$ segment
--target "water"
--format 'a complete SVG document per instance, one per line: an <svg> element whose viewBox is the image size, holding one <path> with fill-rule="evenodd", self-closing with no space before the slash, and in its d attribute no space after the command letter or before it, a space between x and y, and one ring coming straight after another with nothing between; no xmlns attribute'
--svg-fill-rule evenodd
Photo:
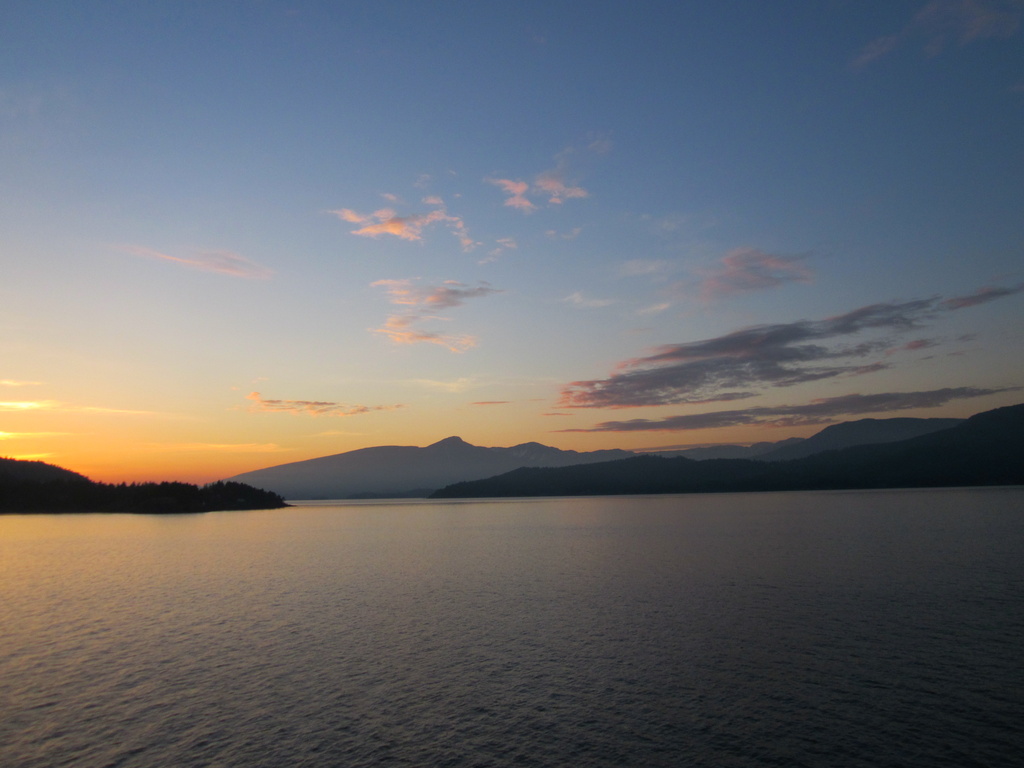
<svg viewBox="0 0 1024 768"><path fill-rule="evenodd" d="M962 490L768 494L305 506L283 510L183 516L0 516L0 766L101 766L1006 766L1024 755L1024 489Z"/></svg>

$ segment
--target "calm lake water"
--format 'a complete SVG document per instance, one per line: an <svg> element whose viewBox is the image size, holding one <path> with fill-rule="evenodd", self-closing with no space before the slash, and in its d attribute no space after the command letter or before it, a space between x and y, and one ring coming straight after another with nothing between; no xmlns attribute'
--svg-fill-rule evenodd
<svg viewBox="0 0 1024 768"><path fill-rule="evenodd" d="M994 766L1020 765L1024 742L1024 488L355 504L186 516L0 516L0 765L20 768L66 766Z"/></svg>

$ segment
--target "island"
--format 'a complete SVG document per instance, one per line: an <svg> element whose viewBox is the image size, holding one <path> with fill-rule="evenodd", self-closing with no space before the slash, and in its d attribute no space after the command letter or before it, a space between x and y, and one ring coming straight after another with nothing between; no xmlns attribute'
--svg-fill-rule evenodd
<svg viewBox="0 0 1024 768"><path fill-rule="evenodd" d="M167 514L280 508L288 506L280 495L237 482L220 481L201 486L180 482L154 482L110 484L93 481L78 473L43 462L0 458L0 513L71 513L104 512Z"/></svg>

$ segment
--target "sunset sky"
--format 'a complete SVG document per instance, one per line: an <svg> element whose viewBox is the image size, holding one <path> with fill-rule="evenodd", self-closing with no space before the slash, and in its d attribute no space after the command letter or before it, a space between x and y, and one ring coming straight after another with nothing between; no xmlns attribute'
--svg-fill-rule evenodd
<svg viewBox="0 0 1024 768"><path fill-rule="evenodd" d="M426 445L453 434L477 445L505 446L530 441L579 450L741 443L810 435L829 423L871 416L964 416L1024 399L1024 0L675 0L643 2L132 2L11 0L0 25L0 456L42 459L105 481L172 479L204 482L263 467L375 445Z"/></svg>

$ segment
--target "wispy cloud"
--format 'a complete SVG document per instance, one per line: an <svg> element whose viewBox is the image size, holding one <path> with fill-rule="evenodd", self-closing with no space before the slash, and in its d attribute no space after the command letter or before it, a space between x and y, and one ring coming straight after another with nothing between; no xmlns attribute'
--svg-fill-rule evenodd
<svg viewBox="0 0 1024 768"><path fill-rule="evenodd" d="M665 260L639 259L634 259L624 262L619 269L619 274L625 277L634 277L643 276L662 275L672 271L673 268L671 263Z"/></svg>
<svg viewBox="0 0 1024 768"><path fill-rule="evenodd" d="M589 191L571 179L570 159L576 152L575 147L570 147L555 155L555 166L536 175L531 183L520 179L489 177L484 180L499 187L508 195L504 205L526 212L531 212L538 207L525 195L529 194L547 197L549 205L561 205L565 200L589 197ZM604 154L611 150L611 142L602 138L589 143L585 149L592 154Z"/></svg>
<svg viewBox="0 0 1024 768"><path fill-rule="evenodd" d="M495 240L496 247L489 251L486 257L478 261L479 264L491 263L498 260L506 251L518 249L518 242L513 238L507 237L505 238L499 238Z"/></svg>
<svg viewBox="0 0 1024 768"><path fill-rule="evenodd" d="M267 279L272 275L273 271L238 254L227 250L206 250L194 252L190 258L173 256L145 247L129 245L119 248L124 252L137 256L164 260L194 269L248 279Z"/></svg>
<svg viewBox="0 0 1024 768"><path fill-rule="evenodd" d="M840 418L859 415L888 413L906 410L938 407L954 400L973 398L1022 389L1018 387L994 389L959 387L925 391L855 394L816 399L807 404L757 407L675 416L657 420L641 419L602 422L594 427L560 430L566 432L604 432L677 431L711 429L749 425L788 427L830 423Z"/></svg>
<svg viewBox="0 0 1024 768"><path fill-rule="evenodd" d="M603 308L617 303L616 299L599 299L586 297L580 290L569 295L562 299L563 302L575 307L587 309L594 308Z"/></svg>
<svg viewBox="0 0 1024 768"><path fill-rule="evenodd" d="M40 386L44 383L36 381L15 380L9 379L0 379L0 386L13 387L36 386Z"/></svg>
<svg viewBox="0 0 1024 768"><path fill-rule="evenodd" d="M193 452L242 453L271 453L284 452L290 450L273 443L260 444L256 443L230 444L204 443L159 443L151 445L157 448L170 451Z"/></svg>
<svg viewBox="0 0 1024 768"><path fill-rule="evenodd" d="M444 281L441 285L431 286L417 286L413 280L404 279L402 280L381 280L370 284L375 287L384 287L391 298L392 303L400 305L420 307L430 310L452 308L461 306L469 299L502 292L493 288L485 281L480 281L477 286L471 287L456 281Z"/></svg>
<svg viewBox="0 0 1024 768"><path fill-rule="evenodd" d="M970 307L1008 296L1024 292L1024 282L1014 286L1004 287L987 286L979 289L968 295L946 299L941 303L946 309L955 310Z"/></svg>
<svg viewBox="0 0 1024 768"><path fill-rule="evenodd" d="M408 345L426 343L442 346L453 352L462 352L477 345L477 338L464 334L446 334L417 327L425 321L445 319L433 314L438 311L462 306L467 300L501 292L485 281L480 281L477 286L470 286L454 281L446 281L440 285L420 286L414 280L404 279L400 280L382 280L372 283L372 287L382 287L388 293L391 303L409 309L399 314L391 315L381 327L373 330L386 336L394 343Z"/></svg>
<svg viewBox="0 0 1024 768"><path fill-rule="evenodd" d="M867 44L850 63L850 69L859 70L886 56L897 48L911 40L919 40L928 56L938 55L951 44L962 46L981 40L993 38L1008 38L1014 35L1020 27L1024 6L1023 0L933 0L923 6L900 32L877 37Z"/></svg>
<svg viewBox="0 0 1024 768"><path fill-rule="evenodd" d="M67 436L74 433L62 432L8 432L0 431L0 440L28 439L43 438L59 436Z"/></svg>
<svg viewBox="0 0 1024 768"><path fill-rule="evenodd" d="M438 345L456 353L461 353L478 345L477 337L466 334L446 334L434 331L426 331L413 328L414 324L424 319L418 316L406 315L394 315L387 318L383 326L372 330L376 333L383 334L395 344L404 345L413 345L423 343Z"/></svg>
<svg viewBox="0 0 1024 768"><path fill-rule="evenodd" d="M59 407L60 403L56 401L12 401L0 402L0 411L15 412L21 412L39 410L51 410Z"/></svg>
<svg viewBox="0 0 1024 768"><path fill-rule="evenodd" d="M245 396L252 403L249 407L250 412L264 412L287 413L312 416L332 416L345 417L380 411L389 411L404 407L400 404L383 406L352 405L331 401L265 399L259 392L254 391Z"/></svg>
<svg viewBox="0 0 1024 768"><path fill-rule="evenodd" d="M891 355L903 352L912 352L937 346L939 342L933 339L916 339L899 346L886 350L885 355Z"/></svg>
<svg viewBox="0 0 1024 768"><path fill-rule="evenodd" d="M375 238L381 235L389 235L411 241L422 241L424 228L436 223L443 223L448 227L460 242L463 250L470 250L478 244L471 237L462 218L448 213L442 198L435 196L428 196L421 202L437 207L428 213L399 216L393 208L383 208L367 214L362 214L347 208L329 211L344 221L362 226L351 233L356 235Z"/></svg>
<svg viewBox="0 0 1024 768"><path fill-rule="evenodd" d="M565 166L560 163L557 167L538 175L535 181L535 187L548 196L550 204L561 204L565 199L584 198L589 196L589 192L581 187L565 183Z"/></svg>
<svg viewBox="0 0 1024 768"><path fill-rule="evenodd" d="M451 381L441 381L425 379L415 379L410 381L414 384L432 389L453 393L461 393L479 387L480 383L474 378L466 377L462 377Z"/></svg>
<svg viewBox="0 0 1024 768"><path fill-rule="evenodd" d="M754 396L754 388L782 387L843 376L866 375L887 366L882 362L863 362L868 355L883 354L894 346L891 336L922 328L940 313L959 310L972 304L1017 293L1024 289L993 289L979 299L980 291L965 297L935 298L875 304L822 320L748 327L719 337L659 347L649 355L624 361L607 379L572 382L561 391L561 406L587 408L690 404ZM871 332L877 336L842 345L836 340Z"/></svg>
<svg viewBox="0 0 1024 768"><path fill-rule="evenodd" d="M545 231L545 233L549 238L569 241L574 240L582 233L582 227L576 227L564 232L560 232L554 229Z"/></svg>
<svg viewBox="0 0 1024 768"><path fill-rule="evenodd" d="M12 401L0 402L0 412L25 412L42 410L69 413L103 414L114 415L145 416L164 416L169 415L158 412L91 406L82 406L51 400L42 400L38 401Z"/></svg>
<svg viewBox="0 0 1024 768"><path fill-rule="evenodd" d="M755 248L738 248L726 253L715 268L706 271L700 286L701 299L709 300L731 295L774 288L790 282L811 282L812 271L802 263L803 257L791 257L769 254Z"/></svg>

